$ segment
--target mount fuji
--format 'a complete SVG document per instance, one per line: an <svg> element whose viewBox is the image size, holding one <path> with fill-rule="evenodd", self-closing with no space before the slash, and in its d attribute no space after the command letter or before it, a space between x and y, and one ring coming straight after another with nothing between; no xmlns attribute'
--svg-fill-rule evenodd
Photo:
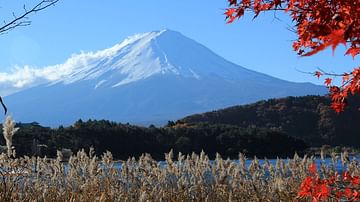
<svg viewBox="0 0 360 202"><path fill-rule="evenodd" d="M297 96L313 94L321 95L326 93L326 88L309 83L295 83L279 79L247 69L226 60L195 41L184 36L178 32L169 29L130 36L121 43L110 48L93 53L74 55L63 64L54 66L51 70L59 72L57 78L44 79L38 84L5 97L10 112L17 121L26 122L36 121L49 126L68 125L79 119L105 119L142 125L153 124L163 124L170 120L178 119L190 114L203 112L240 104L244 104L264 99L288 96Z"/></svg>

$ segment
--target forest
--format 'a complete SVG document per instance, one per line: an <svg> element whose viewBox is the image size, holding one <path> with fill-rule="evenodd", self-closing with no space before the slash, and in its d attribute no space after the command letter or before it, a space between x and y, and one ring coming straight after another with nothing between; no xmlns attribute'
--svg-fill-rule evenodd
<svg viewBox="0 0 360 202"><path fill-rule="evenodd" d="M191 116L175 121L170 121L163 127L150 126L144 127L114 122L106 120L78 120L73 125L65 127L61 126L57 128L43 127L36 122L30 123L16 123L20 130L15 134L13 142L17 155L33 155L55 157L57 150L61 151L74 152L84 149L87 151L92 147L98 155L110 150L116 159L126 159L133 156L137 157L146 152L158 160L164 160L164 154L172 149L177 153L187 154L204 151L213 159L217 152L225 157L236 158L240 151L248 156L266 157L270 158L283 157L290 157L295 153L304 154L309 147L319 147L323 145L359 147L360 138L356 132L356 124L360 120L360 116L356 110L350 109L338 115L327 105L330 101L327 97L319 96L305 96L303 97L290 97L279 99L272 99L247 105L231 107L226 109ZM1 139L0 144L4 145L5 141Z"/></svg>
<svg viewBox="0 0 360 202"><path fill-rule="evenodd" d="M130 157L139 157L142 153L147 153L157 160L164 160L164 154L172 149L177 153L190 154L193 152L199 153L204 150L212 159L218 153L231 158L237 158L240 151L249 156L268 157L274 157L279 156L284 157L295 152L302 152L306 147L305 142L286 135L281 131L275 128L268 129L251 126L247 127L241 127L222 124L195 124L190 126L186 126L182 124L170 124L164 127L157 127L153 126L145 127L141 127L128 124L117 123L105 120L91 120L85 121L79 120L71 126L53 129L41 126L35 122L26 124L20 123L16 125L20 128L14 136L13 141L17 155L35 155L40 156L55 157L57 150L71 152L76 152L82 149L88 151L91 147L95 149L96 154L100 155L107 151L111 152L115 159L126 159ZM5 143L2 139L0 144L4 145Z"/></svg>
<svg viewBox="0 0 360 202"><path fill-rule="evenodd" d="M302 139L310 146L318 147L325 144L333 146L345 146L360 147L360 137L358 131L358 124L360 120L360 114L356 106L360 101L359 96L353 96L348 100L349 105L345 111L341 113L337 113L330 107L331 98L327 96L302 96L300 97L291 97L272 99L257 102L252 104L237 106L211 112L189 116L182 119L179 121L189 124L201 123L214 124L224 124L233 125L241 127L246 127L250 125L258 127L271 128L277 128L286 134L290 136Z"/></svg>

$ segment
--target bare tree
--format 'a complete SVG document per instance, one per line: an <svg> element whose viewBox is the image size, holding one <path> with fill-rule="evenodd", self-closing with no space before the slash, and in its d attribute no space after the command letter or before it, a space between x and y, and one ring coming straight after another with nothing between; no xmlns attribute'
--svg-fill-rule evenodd
<svg viewBox="0 0 360 202"><path fill-rule="evenodd" d="M49 7L50 6L54 5L60 0L42 0L34 6L29 10L28 10L24 4L23 9L24 10L22 14L18 16L13 12L13 14L12 12L13 18L10 22L4 21L4 23L0 28L0 34L3 34L17 27L26 26L30 25L32 23L31 22L28 17L31 13L35 13L39 11L43 10ZM7 109L0 95L0 103L4 109L6 116L7 110Z"/></svg>
<svg viewBox="0 0 360 202"><path fill-rule="evenodd" d="M14 18L12 20L8 22L4 21L4 23L0 28L0 34L6 33L7 32L17 27L26 26L30 25L32 23L31 22L28 17L31 13L35 13L39 11L43 10L53 5L59 1L60 0L42 0L34 6L29 10L28 10L24 4L23 9L24 10L22 14L18 16L13 12L13 16Z"/></svg>

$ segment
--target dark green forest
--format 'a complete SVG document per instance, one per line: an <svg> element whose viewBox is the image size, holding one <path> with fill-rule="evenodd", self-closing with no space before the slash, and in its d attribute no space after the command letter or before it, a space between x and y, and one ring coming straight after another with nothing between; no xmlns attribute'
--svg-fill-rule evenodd
<svg viewBox="0 0 360 202"><path fill-rule="evenodd" d="M308 147L319 147L323 145L360 147L360 135L356 127L360 119L360 112L354 108L350 108L343 113L337 115L330 107L330 99L320 96L306 96L304 97L290 97L279 99L272 99L247 105L231 107L226 109L190 116L177 121L169 121L167 125L160 127L151 126L143 127L127 124L118 123L105 120L91 120L85 121L79 120L70 126L54 128L44 127L36 123L18 123L19 131L15 134L13 142L17 155L34 155L55 157L57 150L70 151L75 152L83 148L87 150L92 146L98 155L110 150L116 159L126 159L131 156L137 157L144 153L149 153L156 159L160 160L164 158L164 153L173 149L175 153L180 152L187 154L194 152L198 153L204 150L212 159L218 152L224 157L237 158L239 151L249 156L266 157L270 158L279 157L290 157L296 152L302 155ZM351 106L355 106L359 99L353 98ZM4 139L0 137L0 144L5 145Z"/></svg>
<svg viewBox="0 0 360 202"><path fill-rule="evenodd" d="M84 122L80 120L71 126L54 129L43 127L35 123L29 124L18 124L19 130L15 135L13 140L17 155L46 155L49 157L54 157L57 150L69 149L74 152L83 148L87 150L92 146L98 155L110 150L116 159L126 159L131 156L137 157L144 153L149 153L155 158L160 160L164 158L164 154L173 149L175 153L181 152L185 154L189 154L193 152L200 153L203 149L212 159L217 152L226 157L237 158L240 151L250 156L266 157L274 157L279 156L284 157L295 152L301 153L306 147L304 142L288 136L276 129L269 129L250 126L245 128L235 126L220 124L198 124L191 126L186 126L182 124L171 124L165 127L158 128L154 126L146 127L142 127L112 122L104 120L95 121L91 120ZM5 145L3 140L0 144Z"/></svg>
<svg viewBox="0 0 360 202"><path fill-rule="evenodd" d="M331 101L329 97L321 96L304 96L302 97L289 97L278 99L271 99L254 103L248 105L236 106L224 109L201 114L192 115L180 120L180 122L191 124L203 123L212 124L227 124L242 127L246 127L251 126L263 128L277 128L286 134L290 136L302 139L310 146L318 147L325 144L333 146L341 146L360 147L360 135L358 125L360 122L360 112L358 108L360 105L360 97L351 97L349 101L348 106L344 112L338 114L330 107Z"/></svg>

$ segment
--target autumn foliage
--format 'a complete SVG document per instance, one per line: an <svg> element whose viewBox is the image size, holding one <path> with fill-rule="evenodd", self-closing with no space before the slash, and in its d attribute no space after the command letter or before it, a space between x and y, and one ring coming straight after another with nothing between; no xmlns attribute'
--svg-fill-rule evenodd
<svg viewBox="0 0 360 202"><path fill-rule="evenodd" d="M229 0L229 7L225 12L227 23L231 23L244 15L246 11L252 11L255 19L261 12L272 11L282 11L289 14L294 23L294 28L298 37L293 43L293 49L301 56L311 56L329 47L334 51L338 45L342 44L346 46L346 50L344 54L355 58L360 52L360 0L265 0ZM337 112L343 111L347 103L347 99L349 95L360 94L360 66L357 66L350 72L335 74L319 71L314 72L314 75L318 77L325 76L325 84L329 89L330 94L332 98L332 108ZM332 77L342 77L342 84L338 85L333 84Z"/></svg>
<svg viewBox="0 0 360 202"><path fill-rule="evenodd" d="M334 175L326 177L322 176L322 178L317 171L317 168L315 162L308 167L309 176L306 177L301 184L300 187L297 198L299 199L303 199L307 198L314 202L319 201L323 201L331 199L335 199L337 201L360 201L360 176L352 176L349 171L345 171L342 175L337 172Z"/></svg>

